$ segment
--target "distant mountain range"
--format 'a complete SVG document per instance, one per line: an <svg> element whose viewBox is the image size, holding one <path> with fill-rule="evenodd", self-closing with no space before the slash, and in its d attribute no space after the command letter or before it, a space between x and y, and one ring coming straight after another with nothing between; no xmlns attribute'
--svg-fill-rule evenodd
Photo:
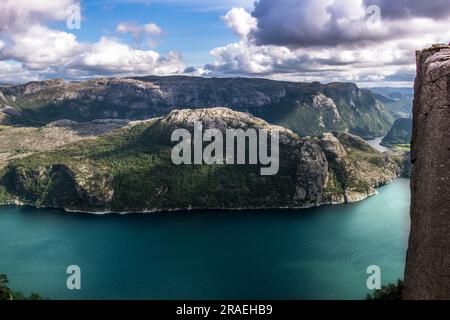
<svg viewBox="0 0 450 320"><path fill-rule="evenodd" d="M404 118L409 117L412 113L412 108L414 96L414 92L413 88L401 88L381 87L376 88L370 88L370 90L374 95L377 100L383 103L386 108L392 113L395 118Z"/></svg>
<svg viewBox="0 0 450 320"><path fill-rule="evenodd" d="M78 121L90 121L96 119L145 119L166 115L174 109L224 107L243 112L248 112L269 122L283 126L302 136L319 135L326 132L349 132L366 139L382 136L390 129L395 119L409 112L410 108L407 102L411 97L409 91L380 88L370 90L362 89L351 83L332 83L328 84L285 82L262 79L238 78L208 78L177 76L164 77L150 76L146 77L93 79L85 82L68 82L58 79L30 83L19 85L0 87L0 121L5 124L32 125L44 125L57 120L66 119Z"/></svg>

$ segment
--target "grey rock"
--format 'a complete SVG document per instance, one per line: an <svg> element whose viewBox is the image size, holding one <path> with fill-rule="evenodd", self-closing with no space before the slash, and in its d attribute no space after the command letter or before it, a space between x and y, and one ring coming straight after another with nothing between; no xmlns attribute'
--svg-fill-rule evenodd
<svg viewBox="0 0 450 320"><path fill-rule="evenodd" d="M406 266L404 299L450 299L450 125L450 47L440 45L417 53L417 76L415 84L415 94L413 114L413 130L411 159L413 164L411 186L412 195L411 210L411 231Z"/></svg>

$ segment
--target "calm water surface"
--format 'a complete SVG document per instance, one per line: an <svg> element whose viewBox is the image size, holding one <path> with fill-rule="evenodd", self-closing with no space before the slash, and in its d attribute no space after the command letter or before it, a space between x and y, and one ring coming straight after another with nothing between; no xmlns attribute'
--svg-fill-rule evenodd
<svg viewBox="0 0 450 320"><path fill-rule="evenodd" d="M101 216L67 213L55 210L9 207L0 207L0 272L8 273L12 288L26 293L37 292L52 299L73 299L88 298L107 299L126 298L149 299L195 299L241 298L264 299L356 299L366 297L366 267L375 264L381 266L383 283L388 283L402 277L409 229L409 180L399 179L380 189L378 195L359 203L302 210L276 210L244 212L208 212L143 215L111 215ZM80 265L82 272L82 291L70 291L66 289L66 267L73 264Z"/></svg>

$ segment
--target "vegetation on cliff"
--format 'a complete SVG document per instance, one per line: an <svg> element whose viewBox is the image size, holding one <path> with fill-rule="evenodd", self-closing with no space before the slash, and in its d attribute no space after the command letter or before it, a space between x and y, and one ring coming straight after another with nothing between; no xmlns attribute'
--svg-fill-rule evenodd
<svg viewBox="0 0 450 320"><path fill-rule="evenodd" d="M397 283L384 286L379 290L377 290L373 293L367 295L366 300L401 300L403 291L405 285L403 280L398 280Z"/></svg>
<svg viewBox="0 0 450 320"><path fill-rule="evenodd" d="M358 137L344 133L329 134L316 138L301 138L289 130L269 125L264 121L249 115L222 108L211 109L174 111L165 118L158 118L87 140L73 143L51 150L12 160L2 169L0 182L4 203L24 203L33 205L87 211L112 211L119 212L206 208L248 208L307 207L325 204L358 201L374 193L374 187L390 181L400 173L397 163L388 156L374 150ZM192 122L194 118L208 120L203 126L217 128L219 124L226 128L234 128L236 123L245 128L266 128L269 132L281 129L280 162L279 174L272 176L260 176L260 165L173 165L170 155L174 143L170 142L170 134L174 128L185 127L192 130Z"/></svg>

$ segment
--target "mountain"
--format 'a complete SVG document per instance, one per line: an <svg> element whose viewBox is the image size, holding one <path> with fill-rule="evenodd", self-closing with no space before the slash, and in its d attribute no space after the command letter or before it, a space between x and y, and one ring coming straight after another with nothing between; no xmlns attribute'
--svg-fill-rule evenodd
<svg viewBox="0 0 450 320"><path fill-rule="evenodd" d="M379 101L393 114L395 118L404 118L409 117L412 113L412 108L414 96L414 92L413 88L404 88L382 87L376 88L370 88L369 90L374 94L375 98Z"/></svg>
<svg viewBox="0 0 450 320"><path fill-rule="evenodd" d="M26 204L38 207L49 207L91 212L141 212L188 209L287 208L309 207L327 204L359 201L375 193L375 188L392 180L400 173L399 163L394 159L373 149L360 138L348 133L327 133L317 137L302 138L288 129L272 125L249 114L238 112L225 108L173 110L165 117L131 124L105 134L8 161L0 173L0 198L2 203L13 203ZM279 169L278 174L270 176L260 176L261 165L174 165L171 159L171 152L175 143L170 140L174 129L183 128L192 133L196 121L202 121L204 129L214 128L224 132L229 128L253 129L264 129L272 135L275 130L280 133Z"/></svg>
<svg viewBox="0 0 450 320"><path fill-rule="evenodd" d="M287 127L302 136L315 135L333 131L349 132L367 139L378 137L385 134L392 125L394 118L391 113L369 90L360 89L353 83L333 83L329 84L284 82L261 79L239 78L208 78L177 76L163 77L149 76L147 77L94 79L84 82L67 82L61 79L55 79L0 88L0 121L6 124L35 125L44 125L57 120L66 119L82 122L107 118L140 120L167 115L171 110L188 108L195 109L213 107L227 107L237 111L248 112L269 122Z"/></svg>
<svg viewBox="0 0 450 320"><path fill-rule="evenodd" d="M381 145L392 148L397 145L408 145L411 143L412 131L412 118L400 118L395 121L391 129L386 136L382 139Z"/></svg>

